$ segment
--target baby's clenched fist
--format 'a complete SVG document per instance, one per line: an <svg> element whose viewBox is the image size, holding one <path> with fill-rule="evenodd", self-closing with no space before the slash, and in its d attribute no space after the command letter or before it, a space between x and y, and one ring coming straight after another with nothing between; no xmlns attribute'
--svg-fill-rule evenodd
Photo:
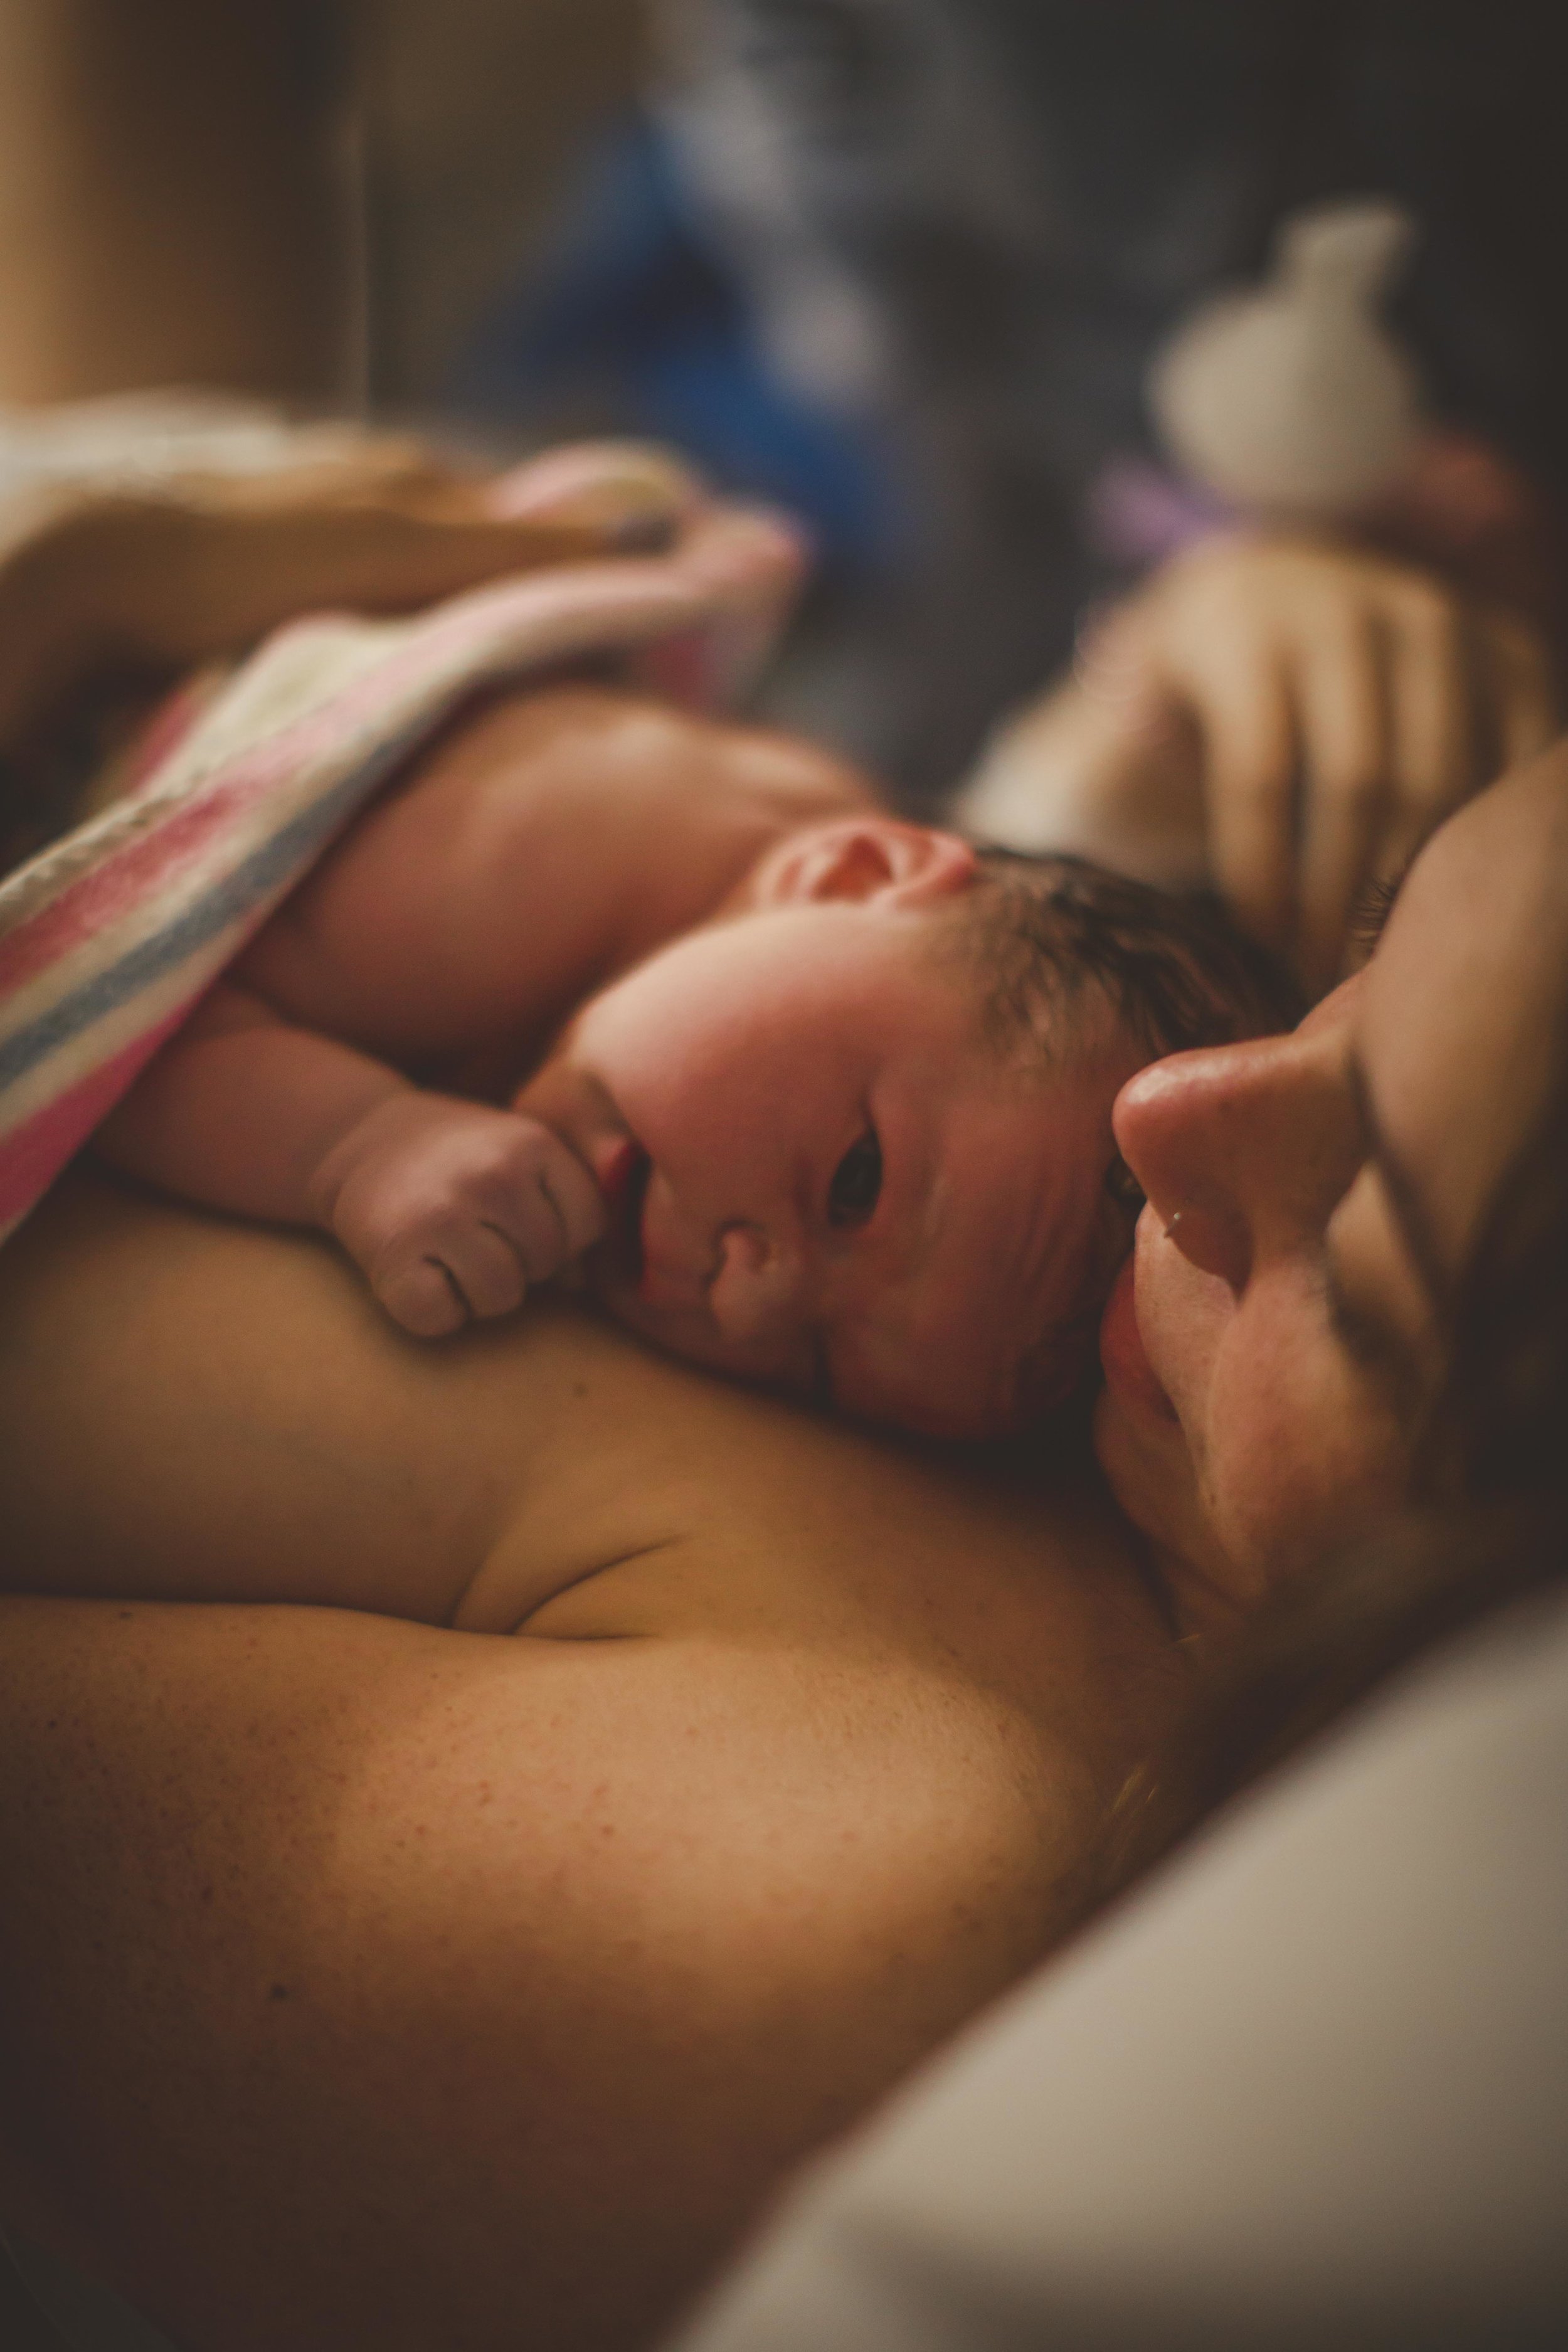
<svg viewBox="0 0 1568 2352"><path fill-rule="evenodd" d="M435 1338L453 1332L473 1318L500 1316L521 1306L529 1286L549 1279L601 1237L606 1223L604 1202L590 1171L551 1129L531 1118L444 1096L411 1091L396 1094L370 1111L325 1156L310 1187L316 1213L364 1272L376 1297L396 1322L417 1337Z"/></svg>

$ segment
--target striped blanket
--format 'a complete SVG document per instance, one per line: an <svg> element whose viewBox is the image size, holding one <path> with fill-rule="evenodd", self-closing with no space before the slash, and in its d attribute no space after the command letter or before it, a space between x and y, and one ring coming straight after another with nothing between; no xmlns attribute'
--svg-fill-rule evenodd
<svg viewBox="0 0 1568 2352"><path fill-rule="evenodd" d="M130 793L0 883L0 1240L11 1233L200 997L396 766L479 688L612 656L616 677L688 703L709 704L733 692L769 643L798 577L798 550L773 522L717 508L693 523L673 554L563 566L467 593L413 619L389 622L329 615L295 622L269 638L160 750Z"/></svg>

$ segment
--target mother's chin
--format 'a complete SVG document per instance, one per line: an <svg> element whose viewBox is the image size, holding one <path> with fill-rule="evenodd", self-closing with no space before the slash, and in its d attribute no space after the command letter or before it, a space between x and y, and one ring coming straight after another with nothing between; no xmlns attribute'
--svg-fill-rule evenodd
<svg viewBox="0 0 1568 2352"><path fill-rule="evenodd" d="M1290 1399L1289 1386L1276 1380L1274 1331L1249 1314L1239 1318L1231 1286L1191 1263L1148 1208L1101 1319L1100 1351L1105 1381L1093 1421L1095 1451L1121 1511L1149 1543L1152 1561L1179 1623L1195 1633L1229 1622L1257 1605L1303 1550L1315 1557L1326 1534L1320 1457L1327 1454L1309 1414L1281 1417L1275 1406Z"/></svg>
<svg viewBox="0 0 1568 2352"><path fill-rule="evenodd" d="M1239 1286L1195 1264L1152 1209L1141 1217L1134 1255L1116 1282L1101 1324L1100 1357L1106 1381L1094 1416L1094 1448L1119 1507L1144 1538L1174 1614L1184 1629L1199 1632L1236 1620L1399 1501L1407 1484L1410 1454L1385 1417L1344 1389L1312 1343L1320 1280L1298 1259L1259 1267Z"/></svg>
<svg viewBox="0 0 1568 2352"><path fill-rule="evenodd" d="M1096 1405L1093 1425L1094 1448L1118 1507L1148 1543L1152 1565L1176 1621L1184 1632L1202 1632L1234 1621L1252 1596L1239 1591L1237 1567L1215 1538L1180 1423L1173 1418L1130 1411L1126 1396L1109 1378Z"/></svg>
<svg viewBox="0 0 1568 2352"><path fill-rule="evenodd" d="M1238 1590L1238 1569L1218 1539L1203 1497L1192 1450L1180 1414L1151 1362L1139 1310L1147 1318L1162 1268L1151 1259L1164 1239L1145 1210L1133 1251L1122 1265L1107 1304L1100 1328L1100 1352L1104 1381L1092 1424L1096 1453L1121 1510L1152 1546L1158 1572L1180 1622L1194 1630L1232 1618L1247 1595Z"/></svg>

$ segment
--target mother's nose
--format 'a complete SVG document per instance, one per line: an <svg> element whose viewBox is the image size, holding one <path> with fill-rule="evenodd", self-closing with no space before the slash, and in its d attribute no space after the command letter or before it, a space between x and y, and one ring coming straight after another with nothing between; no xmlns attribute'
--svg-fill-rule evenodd
<svg viewBox="0 0 1568 2352"><path fill-rule="evenodd" d="M1123 1087L1112 1115L1117 1141L1170 1238L1193 1264L1242 1289L1260 1253L1298 1243L1321 1230L1348 1186L1363 1157L1361 1120L1350 1080L1345 1031L1338 1025L1173 1055L1142 1071Z"/></svg>
<svg viewBox="0 0 1568 2352"><path fill-rule="evenodd" d="M801 1253L753 1223L733 1223L723 1229L719 1237L717 1265L707 1293L710 1310L721 1334L730 1340L751 1340L771 1337L797 1319L803 1304L805 1270Z"/></svg>

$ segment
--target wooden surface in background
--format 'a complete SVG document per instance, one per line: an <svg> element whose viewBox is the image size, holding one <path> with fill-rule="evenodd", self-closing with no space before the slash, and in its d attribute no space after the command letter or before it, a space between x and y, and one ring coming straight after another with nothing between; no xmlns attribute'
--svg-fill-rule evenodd
<svg viewBox="0 0 1568 2352"><path fill-rule="evenodd" d="M417 405L437 394L463 337L526 252L561 180L595 131L627 102L637 85L643 59L642 0L369 0L363 10L361 63L370 267L370 387L374 403Z"/></svg>
<svg viewBox="0 0 1568 2352"><path fill-rule="evenodd" d="M641 72L643 0L0 0L0 403L33 404L178 382L324 401L417 407L437 396L466 333L525 252L555 189L586 139L632 95Z"/></svg>

